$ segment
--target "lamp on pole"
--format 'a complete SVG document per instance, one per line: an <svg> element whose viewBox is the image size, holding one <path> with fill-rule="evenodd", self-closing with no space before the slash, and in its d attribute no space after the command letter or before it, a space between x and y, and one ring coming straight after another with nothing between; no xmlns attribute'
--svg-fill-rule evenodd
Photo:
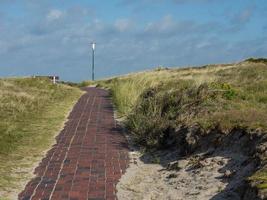
<svg viewBox="0 0 267 200"><path fill-rule="evenodd" d="M94 63L95 49L96 43L94 42L90 43L92 44L92 81L94 81Z"/></svg>

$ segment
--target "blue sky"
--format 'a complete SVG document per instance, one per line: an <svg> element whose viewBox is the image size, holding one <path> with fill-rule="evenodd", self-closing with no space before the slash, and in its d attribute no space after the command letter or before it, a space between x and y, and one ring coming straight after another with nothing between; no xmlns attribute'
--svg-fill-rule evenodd
<svg viewBox="0 0 267 200"><path fill-rule="evenodd" d="M222 63L235 62L250 57L267 57L267 0L261 0L132 0L15 0L0 0L0 77L12 76L45 75L59 75L63 80L76 81L90 79L91 69L91 53L90 44L93 40L97 43L96 50L96 78L103 78L153 68L159 66L173 67L178 66L201 65L213 63Z"/></svg>

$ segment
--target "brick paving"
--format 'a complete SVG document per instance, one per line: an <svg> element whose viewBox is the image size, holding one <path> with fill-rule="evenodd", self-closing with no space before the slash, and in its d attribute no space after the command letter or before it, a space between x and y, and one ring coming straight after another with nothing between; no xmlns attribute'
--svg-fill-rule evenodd
<svg viewBox="0 0 267 200"><path fill-rule="evenodd" d="M74 107L69 116L68 121L63 129L56 139L57 143L49 151L46 156L35 170L36 177L27 184L23 192L20 193L18 198L21 200L105 200L103 199L111 200L116 199L116 185L118 181L127 168L129 162L127 141L121 132L120 128L116 126L113 114L113 107L108 92L102 89L92 88L86 88L86 94L83 95Z"/></svg>

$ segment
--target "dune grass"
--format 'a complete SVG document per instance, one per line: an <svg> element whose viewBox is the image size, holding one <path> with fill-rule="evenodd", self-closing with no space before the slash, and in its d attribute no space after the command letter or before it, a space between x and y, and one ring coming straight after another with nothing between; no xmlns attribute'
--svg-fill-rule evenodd
<svg viewBox="0 0 267 200"><path fill-rule="evenodd" d="M252 176L248 179L251 181L254 181L255 182L257 187L261 190L263 190L267 191L267 169L265 168L262 169L257 172Z"/></svg>
<svg viewBox="0 0 267 200"><path fill-rule="evenodd" d="M249 132L255 130L267 133L267 59L249 59L240 63L221 65L210 65L201 67L172 69L159 68L152 71L137 73L97 82L102 87L109 88L111 91L120 116L125 117L125 124L129 130L136 142L148 149L160 148L164 147L169 132L182 125L189 127L196 124L207 132L215 128L226 133L235 128L240 128L245 129ZM261 176L259 188L265 189L267 184L266 169L261 169L253 179L257 181Z"/></svg>
<svg viewBox="0 0 267 200"><path fill-rule="evenodd" d="M82 93L79 89L60 84L54 85L47 79L21 78L16 78L12 79L0 79L0 199L16 199L17 193L23 189L24 185L32 176L32 171L34 167L42 158L46 150L50 148L51 144L54 143L54 137L62 127L68 113Z"/></svg>
<svg viewBox="0 0 267 200"><path fill-rule="evenodd" d="M113 94L113 98L121 116L132 116L131 113L138 115L143 115L141 106L150 98L149 104L142 109L150 109L146 113L152 117L157 115L160 117L163 113L167 114L169 112L162 110L164 105L171 101L178 110L173 120L189 124L198 123L204 128L209 129L215 126L219 126L226 131L236 127L242 127L250 129L259 128L265 130L267 129L267 114L265 111L267 108L267 66L265 63L243 62L238 64L234 64L213 66L207 66L198 68L176 69L169 69L157 70L134 74L98 82L101 86L110 88ZM177 107L179 105L183 110Z"/></svg>

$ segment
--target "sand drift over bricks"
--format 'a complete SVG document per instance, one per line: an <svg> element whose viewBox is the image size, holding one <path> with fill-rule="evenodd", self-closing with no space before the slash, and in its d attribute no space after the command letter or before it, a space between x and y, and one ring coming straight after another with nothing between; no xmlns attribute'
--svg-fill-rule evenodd
<svg viewBox="0 0 267 200"><path fill-rule="evenodd" d="M95 88L86 88L86 94L84 94L75 106L69 117L69 119L64 128L56 139L57 143L53 147L35 170L36 177L26 185L25 189L19 196L19 200L35 200L40 199L45 200L54 199L52 200L69 199L75 200L92 199L116 199L116 185L121 176L125 171L128 165L128 148L127 141L117 126L113 116L113 107L107 91Z"/></svg>

